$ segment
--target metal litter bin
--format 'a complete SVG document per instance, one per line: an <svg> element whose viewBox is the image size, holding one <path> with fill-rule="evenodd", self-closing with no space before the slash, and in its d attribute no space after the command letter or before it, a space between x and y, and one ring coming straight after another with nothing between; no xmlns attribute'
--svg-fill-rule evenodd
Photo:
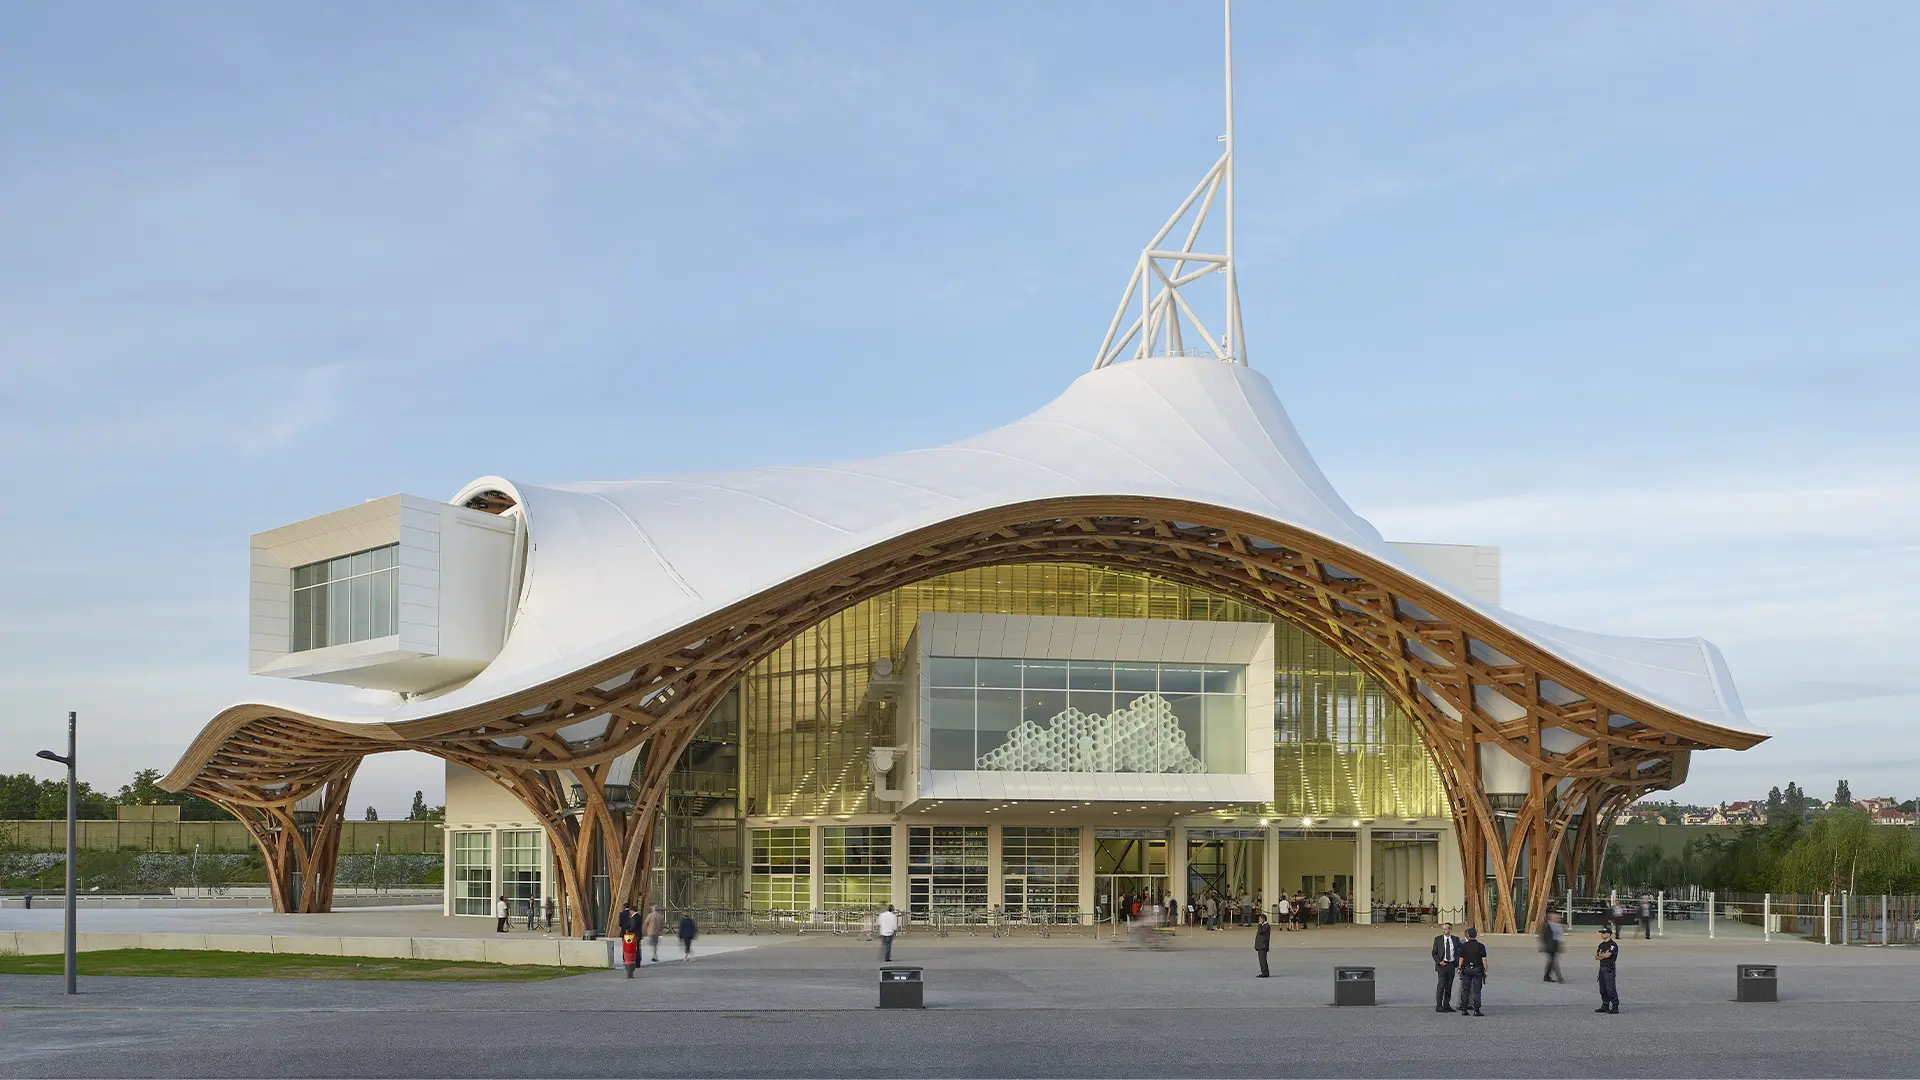
<svg viewBox="0 0 1920 1080"><path fill-rule="evenodd" d="M1375 984L1375 968L1362 966L1340 966L1335 968L1334 1001L1335 1006L1372 1006L1376 1004Z"/></svg>
<svg viewBox="0 0 1920 1080"><path fill-rule="evenodd" d="M1741 964L1736 967L1736 1002L1777 1002L1777 965Z"/></svg>
<svg viewBox="0 0 1920 1080"><path fill-rule="evenodd" d="M916 966L889 966L879 968L879 1009L906 1008L919 1009L924 1008L923 987L923 969Z"/></svg>

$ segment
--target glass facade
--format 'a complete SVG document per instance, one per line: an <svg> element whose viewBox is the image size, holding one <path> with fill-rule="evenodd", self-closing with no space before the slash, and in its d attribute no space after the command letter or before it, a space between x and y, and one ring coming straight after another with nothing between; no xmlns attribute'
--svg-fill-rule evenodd
<svg viewBox="0 0 1920 1080"><path fill-rule="evenodd" d="M398 632L397 543L298 567L291 570L293 607L290 652L297 652L389 636Z"/></svg>
<svg viewBox="0 0 1920 1080"><path fill-rule="evenodd" d="M806 827L752 829L749 907L757 911L805 912L811 910L811 829Z"/></svg>
<svg viewBox="0 0 1920 1080"><path fill-rule="evenodd" d="M739 695L733 692L711 713L670 773L669 788L656 838L650 896L672 911L705 908L738 908L740 900L744 832L738 804L740 757Z"/></svg>
<svg viewBox="0 0 1920 1080"><path fill-rule="evenodd" d="M909 829L908 893L910 914L953 913L985 910L988 906L989 839L986 826L916 826Z"/></svg>
<svg viewBox="0 0 1920 1080"><path fill-rule="evenodd" d="M835 826L822 829L823 908L827 910L879 910L891 903L892 866L892 827L888 825L872 826Z"/></svg>
<svg viewBox="0 0 1920 1080"><path fill-rule="evenodd" d="M499 832L501 891L507 896L514 914L524 915L527 902L537 903L543 898L541 835L539 830L508 830Z"/></svg>
<svg viewBox="0 0 1920 1080"><path fill-rule="evenodd" d="M1016 827L1009 826L1002 829L1002 910L1009 915L1064 915L1079 911L1080 828Z"/></svg>
<svg viewBox="0 0 1920 1080"><path fill-rule="evenodd" d="M1067 660L928 657L925 674L930 726L928 767L939 770L1183 773L1235 773L1245 769L1246 711L1244 666Z"/></svg>
<svg viewBox="0 0 1920 1080"><path fill-rule="evenodd" d="M1387 694L1354 664L1294 625L1277 621L1253 606L1139 572L1072 564L986 567L944 575L873 598L829 617L779 648L742 678L739 719L744 733L744 813L768 817L893 813L894 806L868 798L867 750L906 741L896 730L897 704L869 692L874 660L889 658L903 671L907 642L922 612L1046 615L1275 623L1275 793L1272 802L1249 811L1275 815L1430 818L1449 816L1443 788L1416 729ZM980 721L976 698L975 733L998 730ZM1003 723L1007 702L996 702L994 715Z"/></svg>
<svg viewBox="0 0 1920 1080"><path fill-rule="evenodd" d="M1325 818L1350 816L1386 819L1450 818L1444 788L1416 729L1383 687L1321 641L1285 623L1276 628L1275 744L1275 801L1267 810L1274 815Z"/></svg>
<svg viewBox="0 0 1920 1080"><path fill-rule="evenodd" d="M457 915L494 915L494 894L492 886L492 834L488 831L461 831L453 834L453 913Z"/></svg>

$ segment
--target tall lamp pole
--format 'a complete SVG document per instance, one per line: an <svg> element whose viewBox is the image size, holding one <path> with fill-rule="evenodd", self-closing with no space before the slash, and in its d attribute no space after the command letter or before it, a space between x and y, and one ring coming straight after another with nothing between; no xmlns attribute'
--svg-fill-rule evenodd
<svg viewBox="0 0 1920 1080"><path fill-rule="evenodd" d="M46 749L37 753L38 757L67 765L68 770L66 840L65 951L64 971L66 995L77 995L77 870L76 859L77 837L77 713L69 712L69 737L67 753L64 757Z"/></svg>

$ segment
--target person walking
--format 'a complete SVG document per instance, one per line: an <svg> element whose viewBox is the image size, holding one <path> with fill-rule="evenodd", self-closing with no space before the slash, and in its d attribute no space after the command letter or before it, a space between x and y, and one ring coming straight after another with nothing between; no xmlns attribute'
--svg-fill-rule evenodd
<svg viewBox="0 0 1920 1080"><path fill-rule="evenodd" d="M1460 946L1459 955L1461 994L1459 1011L1462 1015L1485 1016L1481 1009L1483 988L1489 969L1487 948L1478 940L1477 928L1468 927L1466 931L1467 940Z"/></svg>
<svg viewBox="0 0 1920 1080"><path fill-rule="evenodd" d="M1268 956L1270 946L1271 926L1265 913L1261 912L1257 916L1254 938L1254 946L1260 971L1256 978L1270 978Z"/></svg>
<svg viewBox="0 0 1920 1080"><path fill-rule="evenodd" d="M690 914L683 914L678 925L678 936L683 949L683 959L689 962L694 958L692 950L694 940L697 935L697 928L693 919Z"/></svg>
<svg viewBox="0 0 1920 1080"><path fill-rule="evenodd" d="M1543 981L1564 983L1564 977L1560 970L1559 955L1563 947L1565 930L1558 913L1549 912L1541 930L1541 951L1547 955L1547 959Z"/></svg>
<svg viewBox="0 0 1920 1080"><path fill-rule="evenodd" d="M544 917L545 929L551 931L556 913L556 901L553 896L549 896L545 902Z"/></svg>
<svg viewBox="0 0 1920 1080"><path fill-rule="evenodd" d="M1652 934L1653 917L1651 898L1643 894L1639 902L1639 916L1644 938L1650 941Z"/></svg>
<svg viewBox="0 0 1920 1080"><path fill-rule="evenodd" d="M1433 940L1431 954L1437 975L1435 1012L1455 1012L1451 1002L1462 941L1452 933L1451 923L1440 926L1441 933Z"/></svg>
<svg viewBox="0 0 1920 1080"><path fill-rule="evenodd" d="M1625 912L1623 906L1616 900L1610 904L1608 911L1608 918L1613 936L1617 938L1620 934L1624 920Z"/></svg>
<svg viewBox="0 0 1920 1080"><path fill-rule="evenodd" d="M890 964L893 943L899 927L899 916L891 904L878 917L877 926L882 948L882 961Z"/></svg>
<svg viewBox="0 0 1920 1080"><path fill-rule="evenodd" d="M1606 927L1600 929L1601 940L1594 955L1599 964L1598 979L1601 1004L1595 1011L1599 1013L1618 1014L1620 1010L1616 979L1616 968L1618 945L1614 934Z"/></svg>
<svg viewBox="0 0 1920 1080"><path fill-rule="evenodd" d="M496 933L503 933L507 931L510 909L507 897L503 894L498 897L496 908L497 923L496 928Z"/></svg>
<svg viewBox="0 0 1920 1080"><path fill-rule="evenodd" d="M641 921L640 931L644 937L651 955L652 962L656 964L660 962L658 952L660 936L664 928L664 915L657 903L651 906L649 912Z"/></svg>

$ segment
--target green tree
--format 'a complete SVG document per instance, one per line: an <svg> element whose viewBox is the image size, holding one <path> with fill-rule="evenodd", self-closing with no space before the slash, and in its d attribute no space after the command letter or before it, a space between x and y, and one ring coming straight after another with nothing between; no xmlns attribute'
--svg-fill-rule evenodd
<svg viewBox="0 0 1920 1080"><path fill-rule="evenodd" d="M427 820L428 807L425 801L423 792L417 789L414 794L408 817L408 821L423 821Z"/></svg>
<svg viewBox="0 0 1920 1080"><path fill-rule="evenodd" d="M1796 839L1780 861L1775 878L1775 889L1808 893L1903 893L1920 888L1920 842L1912 830L1877 827L1866 812L1844 807L1819 817Z"/></svg>
<svg viewBox="0 0 1920 1080"><path fill-rule="evenodd" d="M380 820L378 811L374 806L370 805L365 808L364 820L371 822L376 822Z"/></svg>
<svg viewBox="0 0 1920 1080"><path fill-rule="evenodd" d="M1766 799L1765 812L1769 821L1777 820L1785 816L1785 798L1780 788L1776 785L1770 789Z"/></svg>
<svg viewBox="0 0 1920 1080"><path fill-rule="evenodd" d="M45 820L62 820L66 818L67 786L65 780L43 780L37 782L37 799L32 817ZM79 819L110 819L114 817L114 803L105 795L93 791L87 782L80 781L77 788L77 810Z"/></svg>
<svg viewBox="0 0 1920 1080"><path fill-rule="evenodd" d="M144 769L135 773L131 783L122 786L116 800L120 805L173 805L176 796L160 786L158 782L162 774L159 769Z"/></svg>
<svg viewBox="0 0 1920 1080"><path fill-rule="evenodd" d="M1833 800L1836 809L1852 807L1854 800L1851 793L1849 784L1847 780L1841 778L1838 782Z"/></svg>
<svg viewBox="0 0 1920 1080"><path fill-rule="evenodd" d="M39 780L30 774L25 772L0 777L0 820L21 820L36 818L39 800Z"/></svg>

